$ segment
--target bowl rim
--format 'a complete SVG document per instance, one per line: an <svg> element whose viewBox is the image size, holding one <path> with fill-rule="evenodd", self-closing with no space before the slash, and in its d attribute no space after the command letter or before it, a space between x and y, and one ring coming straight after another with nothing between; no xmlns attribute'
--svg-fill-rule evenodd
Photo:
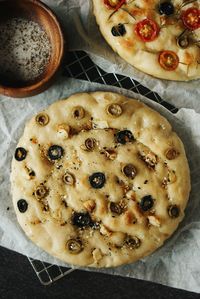
<svg viewBox="0 0 200 299"><path fill-rule="evenodd" d="M46 4L39 0L20 0L20 2L24 2L24 3L28 2L34 4L32 5L37 5L41 8L44 9L51 18L56 26L57 27L60 41L59 44L59 56L55 67L51 72L46 74L40 81L23 87L17 87L7 86L3 84L0 83L0 94L6 95L13 97L17 96L18 92L19 93L19 97L23 96L24 93L28 96L35 91L40 90L45 85L52 80L54 76L57 72L61 64L62 60L64 56L64 44L65 44L63 31L59 22L58 18L49 6L46 5ZM5 0L1 2L7 1L9 0ZM16 5L18 4L13 4Z"/></svg>

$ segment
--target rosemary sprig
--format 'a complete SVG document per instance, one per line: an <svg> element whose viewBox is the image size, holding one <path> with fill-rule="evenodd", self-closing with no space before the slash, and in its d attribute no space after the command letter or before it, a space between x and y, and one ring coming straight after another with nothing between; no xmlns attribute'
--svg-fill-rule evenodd
<svg viewBox="0 0 200 299"><path fill-rule="evenodd" d="M136 20L135 16L129 11L127 10L129 9L124 8L120 8L127 13L135 20Z"/></svg>

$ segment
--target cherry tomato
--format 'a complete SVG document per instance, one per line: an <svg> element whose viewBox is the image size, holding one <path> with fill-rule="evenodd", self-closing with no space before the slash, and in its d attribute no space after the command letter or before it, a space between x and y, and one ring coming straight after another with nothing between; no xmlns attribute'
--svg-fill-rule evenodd
<svg viewBox="0 0 200 299"><path fill-rule="evenodd" d="M159 65L160 63L161 67L168 71L172 71L176 69L177 68L179 63L179 59L175 52L171 51L161 51L159 55L158 61L159 59Z"/></svg>
<svg viewBox="0 0 200 299"><path fill-rule="evenodd" d="M114 9L117 10L127 1L125 0L104 0L104 4L110 9Z"/></svg>
<svg viewBox="0 0 200 299"><path fill-rule="evenodd" d="M154 21L150 19L147 18L137 23L135 29L136 34L139 36L142 41L146 42L150 42L156 39L160 30L160 29L157 23Z"/></svg>
<svg viewBox="0 0 200 299"><path fill-rule="evenodd" d="M199 28L200 28L200 9L194 8L190 8L184 11L183 12L181 16L182 21L186 28L190 29L191 30L195 30Z"/></svg>

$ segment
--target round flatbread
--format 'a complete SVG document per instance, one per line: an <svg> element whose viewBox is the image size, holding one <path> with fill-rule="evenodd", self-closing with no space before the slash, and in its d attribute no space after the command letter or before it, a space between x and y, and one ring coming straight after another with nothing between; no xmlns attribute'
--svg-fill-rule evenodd
<svg viewBox="0 0 200 299"><path fill-rule="evenodd" d="M153 252L174 232L183 217L190 190L190 179L188 165L183 145L167 120L158 113L140 102L115 93L103 92L75 94L66 100L58 101L29 121L17 146L12 163L11 181L12 185L13 202L19 223L27 235L32 241L52 255L68 263L84 266L101 267L111 267L135 261Z"/></svg>
<svg viewBox="0 0 200 299"><path fill-rule="evenodd" d="M176 0L172 1L168 0L164 1L154 0L93 0L93 7L97 22L104 37L113 49L124 59L133 66L142 71L153 76L163 79L185 81L200 78L200 5L198 0Z"/></svg>

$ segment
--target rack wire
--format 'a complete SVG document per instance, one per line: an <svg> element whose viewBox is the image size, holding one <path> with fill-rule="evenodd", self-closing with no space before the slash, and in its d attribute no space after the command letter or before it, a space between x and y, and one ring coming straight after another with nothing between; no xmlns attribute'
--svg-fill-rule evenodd
<svg viewBox="0 0 200 299"><path fill-rule="evenodd" d="M175 113L179 110L177 108L165 101L156 93L152 91L137 81L132 78L117 74L113 73L107 73L99 67L93 63L89 56L85 52L81 51L68 52L66 60L64 64L63 75L64 77L73 78L99 83L107 85L111 85L133 91L146 97L153 101L158 103L162 105L166 108L173 113ZM40 281L44 285L48 285L71 273L74 269L59 266L46 263L30 258L28 258L36 274Z"/></svg>

